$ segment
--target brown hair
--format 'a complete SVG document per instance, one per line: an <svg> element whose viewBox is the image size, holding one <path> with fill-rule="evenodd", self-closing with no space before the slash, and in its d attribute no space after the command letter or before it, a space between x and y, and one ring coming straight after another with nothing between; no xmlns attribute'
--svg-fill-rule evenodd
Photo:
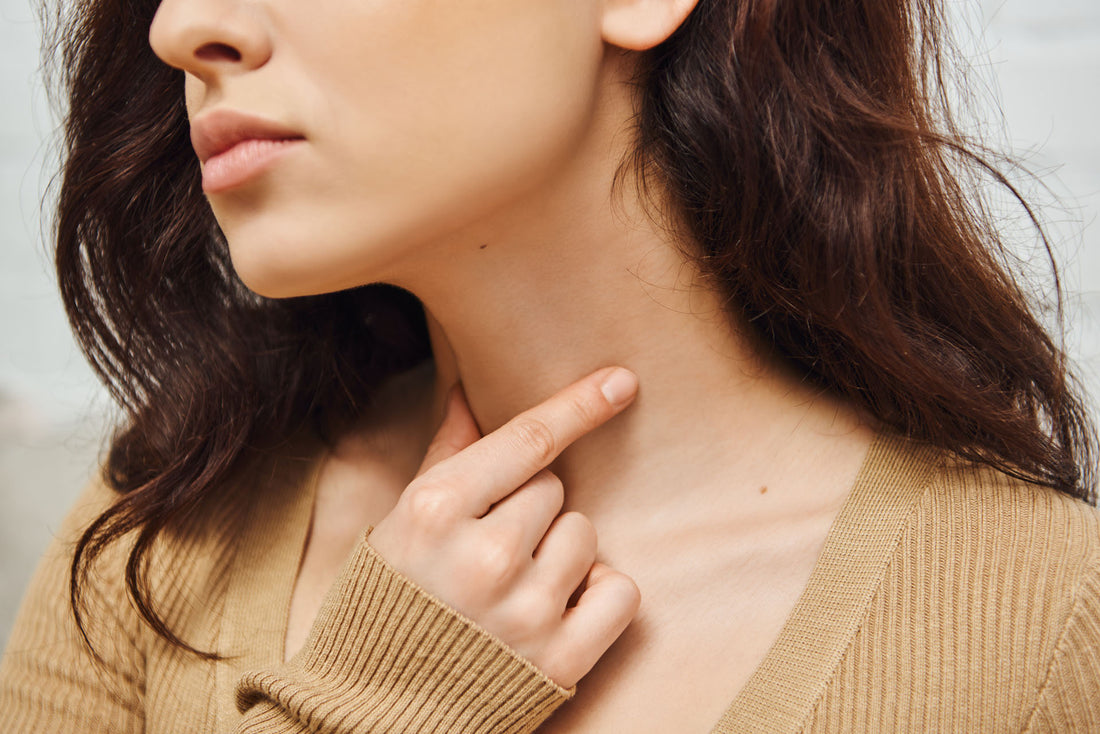
<svg viewBox="0 0 1100 734"><path fill-rule="evenodd" d="M1003 260L1004 244L961 173L979 168L999 176L953 126L943 94L944 37L938 0L703 0L669 40L639 57L637 145L619 173L635 171L644 189L658 188L685 240L699 244L690 254L725 292L732 311L749 321L763 340L817 381L905 434L1093 503L1093 431L1067 373L1065 356L1037 319ZM72 559L71 602L82 632L82 586L93 560L126 533L136 534L126 570L126 585L144 619L168 641L196 652L168 628L150 598L146 563L152 542L199 509L229 476L308 426L335 433L362 410L381 379L431 357L421 308L409 293L381 284L315 297L274 300L256 296L235 279L221 234L200 189L198 164L190 146L180 73L159 62L146 43L156 0L78 0L55 25L62 85L68 105L56 228L56 265L71 324L88 358L124 410L125 420L113 438L104 473L119 500L84 531Z"/></svg>

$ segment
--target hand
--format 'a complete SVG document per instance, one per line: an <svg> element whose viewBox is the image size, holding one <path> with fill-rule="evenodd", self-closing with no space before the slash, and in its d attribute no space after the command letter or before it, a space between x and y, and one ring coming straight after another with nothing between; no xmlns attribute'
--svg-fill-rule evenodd
<svg viewBox="0 0 1100 734"><path fill-rule="evenodd" d="M482 438L459 387L450 393L443 423L428 450L419 474L402 494L393 510L372 530L367 542L394 568L489 631L564 688L571 687L590 670L631 621L640 604L640 592L631 578L595 561L597 538L591 522L579 512L563 512L564 492L561 481L546 468L565 447L610 419L632 402L637 389L637 377L623 368L604 368L579 381ZM569 599L584 584L574 607Z"/></svg>

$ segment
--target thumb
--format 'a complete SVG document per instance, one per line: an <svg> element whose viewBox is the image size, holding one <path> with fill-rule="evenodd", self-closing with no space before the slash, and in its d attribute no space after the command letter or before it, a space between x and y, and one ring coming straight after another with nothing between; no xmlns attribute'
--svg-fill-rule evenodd
<svg viewBox="0 0 1100 734"><path fill-rule="evenodd" d="M416 475L418 477L440 462L458 453L482 437L479 429L469 408L461 383L457 383L450 390L446 399L443 421L432 440Z"/></svg>

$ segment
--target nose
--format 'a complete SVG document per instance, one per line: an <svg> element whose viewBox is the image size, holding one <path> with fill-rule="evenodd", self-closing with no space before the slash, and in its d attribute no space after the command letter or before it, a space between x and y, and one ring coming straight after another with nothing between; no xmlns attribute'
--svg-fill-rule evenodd
<svg viewBox="0 0 1100 734"><path fill-rule="evenodd" d="M219 75L237 73L261 67L271 56L271 39L254 3L237 0L162 0L150 26L149 43L155 54L167 64L193 74L204 82L209 83Z"/></svg>

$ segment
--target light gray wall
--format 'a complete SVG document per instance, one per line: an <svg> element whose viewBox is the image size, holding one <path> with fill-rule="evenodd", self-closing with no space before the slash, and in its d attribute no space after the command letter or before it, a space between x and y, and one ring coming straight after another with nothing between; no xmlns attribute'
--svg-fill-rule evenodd
<svg viewBox="0 0 1100 734"><path fill-rule="evenodd" d="M0 646L5 642L22 592L37 559L61 516L90 474L104 427L105 402L81 356L74 348L55 288L39 227L39 206L46 179L42 169L52 125L38 77L38 32L28 0L0 0Z"/></svg>
<svg viewBox="0 0 1100 734"><path fill-rule="evenodd" d="M38 41L33 12L25 0L0 0L0 315L0 646L6 638L23 586L57 522L92 470L104 430L106 402L72 343L53 285L39 224L38 209L46 178L41 171L52 126L36 74ZM1027 151L1029 166L1045 172L1044 181L1070 209L1050 212L1070 293L1068 343L1095 393L1100 382L1100 232L1095 221L1100 211L1100 139L1096 134L1100 105L1100 3L1095 0L984 0L976 2L947 1L972 22L977 45L989 48L989 61L979 66L979 77L1001 84L1000 101L1007 123L1002 132L1018 153Z"/></svg>

